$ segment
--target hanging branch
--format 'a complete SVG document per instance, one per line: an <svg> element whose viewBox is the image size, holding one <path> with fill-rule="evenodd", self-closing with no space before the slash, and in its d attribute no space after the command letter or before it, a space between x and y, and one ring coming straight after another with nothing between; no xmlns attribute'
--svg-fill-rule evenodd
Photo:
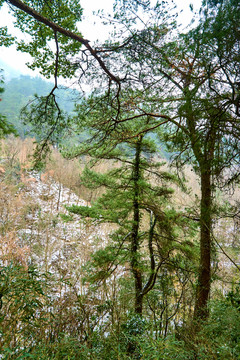
<svg viewBox="0 0 240 360"><path fill-rule="evenodd" d="M85 39L79 35L63 28L62 27L46 18L32 8L22 2L23 1L17 0L7 0L7 4L8 3L19 9L23 11L38 21L44 24L50 28L54 30L55 33L60 33L67 37L77 41L84 45L95 59L96 59L102 69L107 75L113 81L118 84L119 88L121 87L120 84L120 78L116 76L110 72L101 58L97 55L97 51L94 49L89 45L89 41Z"/></svg>
<svg viewBox="0 0 240 360"><path fill-rule="evenodd" d="M50 93L50 95L53 95L54 91L58 88L58 82L57 84L58 76L58 72L59 56L59 47L57 35L57 31L54 31L55 42L56 46L56 54L55 65L54 82L54 86Z"/></svg>
<svg viewBox="0 0 240 360"><path fill-rule="evenodd" d="M238 270L239 271L240 271L240 267L237 264L227 253L220 244L217 240L215 236L214 236L212 232L212 237L215 242L222 252L230 261Z"/></svg>

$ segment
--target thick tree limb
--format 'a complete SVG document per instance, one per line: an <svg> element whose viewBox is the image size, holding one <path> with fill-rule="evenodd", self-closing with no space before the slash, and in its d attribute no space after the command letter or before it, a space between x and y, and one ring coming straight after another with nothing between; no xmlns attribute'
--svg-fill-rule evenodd
<svg viewBox="0 0 240 360"><path fill-rule="evenodd" d="M120 79L111 73L108 69L103 61L97 54L96 50L92 48L89 44L89 41L74 33L70 31L63 28L62 27L46 18L32 8L26 5L26 4L19 0L7 0L7 4L8 3L19 9L23 11L34 18L38 21L44 24L50 28L55 32L61 33L61 34L66 36L67 37L77 41L84 45L89 51L91 54L97 61L102 69L108 76L111 79L115 82L120 86Z"/></svg>

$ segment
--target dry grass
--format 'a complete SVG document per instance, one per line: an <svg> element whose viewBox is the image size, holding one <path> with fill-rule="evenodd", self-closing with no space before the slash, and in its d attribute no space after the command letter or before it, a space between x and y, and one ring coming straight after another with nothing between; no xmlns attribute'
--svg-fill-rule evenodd
<svg viewBox="0 0 240 360"><path fill-rule="evenodd" d="M13 256L11 249L16 241L16 230L25 223L29 222L28 218L31 211L34 212L34 201L30 198L26 202L26 196L23 203L18 187L20 183L27 189L29 184L35 180L28 173L32 165L32 155L35 147L33 139L28 139L22 140L19 138L10 137L6 140L1 140L0 149L0 181L8 175L17 179L14 184L3 182L0 183L1 190L0 205L1 236L5 243L9 243L9 255ZM62 186L68 188L89 204L100 196L104 190L100 188L96 191L85 188L80 182L80 175L89 159L86 157L79 160L65 160L55 148L52 153L47 162L45 170L41 174L42 181L48 183L50 188L53 178L59 186L59 195L62 190ZM191 166L185 166L184 171L185 178L187 179L186 185L188 189L187 193L182 191L177 185L173 186L175 191L172 200L173 204L179 209L183 211L186 207L191 209L191 214L198 216L199 212L200 192L199 179L192 170ZM223 220L215 231L215 235L226 248L229 252L229 244L238 247L240 235L239 232L239 225L234 227L233 221ZM87 222L84 224L86 231L86 236L79 238L79 244L75 246L83 254L83 258L88 258L90 254L85 245L80 247L80 243L88 244L88 235L94 232L92 225ZM114 166L119 166L119 163L107 162L101 161L94 169L100 173L104 173ZM237 189L234 195L228 193L218 195L221 202L225 199L235 203L239 196L240 189ZM112 229L110 225L105 225L105 231L109 233ZM143 219L146 227L148 227L149 219L147 217ZM163 166L162 170L169 171L169 166L167 164ZM239 256L235 253L232 255L237 262ZM224 258L219 252L219 257L224 264ZM46 200L53 203L52 199L47 196ZM7 253L2 249L2 254L7 257ZM25 250L27 255L29 250ZM52 204L53 207L57 205Z"/></svg>

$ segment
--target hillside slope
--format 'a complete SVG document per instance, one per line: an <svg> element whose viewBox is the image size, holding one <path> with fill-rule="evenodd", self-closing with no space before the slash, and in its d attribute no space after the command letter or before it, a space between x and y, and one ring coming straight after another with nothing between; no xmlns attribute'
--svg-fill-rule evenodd
<svg viewBox="0 0 240 360"><path fill-rule="evenodd" d="M31 130L31 125L24 125L21 119L20 115L22 108L28 104L30 100L33 100L35 93L39 96L47 96L53 87L53 83L46 81L39 77L31 77L27 75L19 75L18 77L10 79L9 81L6 81L4 85L5 91L2 96L2 100L0 104L0 114L5 115L10 123L14 124L18 132L21 137L25 137L26 133L30 133L33 137L35 134ZM61 109L65 112L70 113L74 110L74 103L79 100L79 94L76 90L64 89L60 87L56 92L57 100Z"/></svg>

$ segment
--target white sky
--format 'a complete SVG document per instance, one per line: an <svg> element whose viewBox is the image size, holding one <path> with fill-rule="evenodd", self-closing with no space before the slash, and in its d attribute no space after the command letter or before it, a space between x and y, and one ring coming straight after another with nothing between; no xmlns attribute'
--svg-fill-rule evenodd
<svg viewBox="0 0 240 360"><path fill-rule="evenodd" d="M85 38L89 40L93 41L99 38L102 39L106 38L108 34L107 28L99 23L94 25L94 19L92 15L92 11L96 10L100 7L104 9L106 13L111 12L112 8L113 0L80 0L82 6L84 10L84 20L80 24L79 29L82 33ZM31 59L29 55L17 52L15 47L11 46L10 48L0 48L0 59L16 70L20 70L23 74L36 75L37 71L33 73L29 68L24 64ZM192 17L189 7L189 3L194 3L194 10L198 10L201 4L201 0L175 0L178 6L178 10L183 9L180 19L181 22L188 24ZM8 8L6 4L4 4L0 11L0 22L1 26L8 26L10 34L12 32L16 35L21 35L22 38L27 40L26 35L22 34L14 28L11 16L8 13Z"/></svg>

